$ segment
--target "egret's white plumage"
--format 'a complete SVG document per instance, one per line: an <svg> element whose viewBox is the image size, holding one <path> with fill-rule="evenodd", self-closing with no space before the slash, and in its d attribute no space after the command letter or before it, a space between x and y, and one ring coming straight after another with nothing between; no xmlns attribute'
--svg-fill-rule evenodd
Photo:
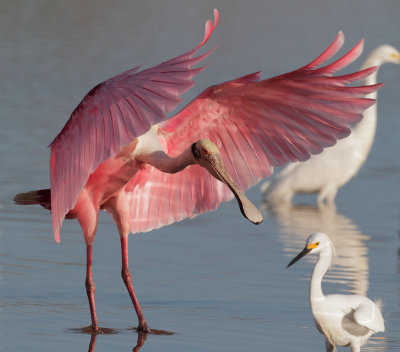
<svg viewBox="0 0 400 352"><path fill-rule="evenodd" d="M336 145L326 149L321 153L313 156L305 162L297 162L289 164L272 178L263 184L261 188L266 202L272 204L282 202L290 202L295 193L318 193L317 202L320 206L325 201L333 203L339 188L348 182L360 169L368 157L375 135L377 120L377 108L375 104L363 112L364 117L352 130L351 134L346 138L338 141ZM371 53L363 64L362 69L373 66L379 67L385 63L400 63L400 52L392 46L384 45L378 47ZM362 82L368 85L377 83L377 70ZM377 91L366 96L376 100Z"/></svg>
<svg viewBox="0 0 400 352"><path fill-rule="evenodd" d="M373 333L385 331L384 322L381 312L381 304L380 300L374 302L364 296L358 295L344 295L340 294L324 295L321 286L322 279L331 264L334 251L334 247L328 236L320 231L311 235L307 238L305 248L287 265L290 266L309 253L319 253L319 257L313 271L310 286L310 304L317 328L325 336L326 342L326 352L334 351L336 346L350 346L353 352L359 352L361 347Z"/></svg>
<svg viewBox="0 0 400 352"><path fill-rule="evenodd" d="M335 271L326 278L326 282L333 282L344 285L346 290L350 294L366 295L369 287L369 261L368 248L365 242L371 238L368 235L364 234L356 223L344 214L339 213L335 207L325 203L323 207L316 207L308 205L296 205L288 203L282 203L267 209L272 218L278 225L277 232L279 240L282 244L284 252L292 252L293 248L297 248L303 244L310 233L319 232L329 233L329 237L335 245L336 254L340 257L340 261L335 261ZM314 262L314 258L308 255L305 259L309 262Z"/></svg>

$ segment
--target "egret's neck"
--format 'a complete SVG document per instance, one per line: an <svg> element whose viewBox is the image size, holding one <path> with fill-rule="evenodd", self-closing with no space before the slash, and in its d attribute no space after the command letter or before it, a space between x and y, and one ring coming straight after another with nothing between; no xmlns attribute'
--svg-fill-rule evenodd
<svg viewBox="0 0 400 352"><path fill-rule="evenodd" d="M375 134L377 122L377 107L376 103L364 111L362 120L354 127L353 126L352 132L362 145L366 155L368 153L372 145ZM362 82L363 85L372 85L377 83L377 70L365 78ZM379 66L383 63L373 58L368 58L362 66L361 69L367 68L373 66ZM376 91L365 96L367 98L377 100L377 93Z"/></svg>
<svg viewBox="0 0 400 352"><path fill-rule="evenodd" d="M380 67L382 63L381 60L380 60L373 58L368 58L361 67L360 70L366 69L370 67L377 66L378 68L375 72L372 73L362 80L361 81L362 85L373 85L377 83L377 75L379 68ZM366 95L365 97L368 98L373 99L377 99L377 91L374 92ZM375 104L372 106L374 107L377 105ZM366 110L367 111L370 109Z"/></svg>
<svg viewBox="0 0 400 352"><path fill-rule="evenodd" d="M186 167L195 163L196 162L192 152L191 147L190 147L184 151L176 157L171 157L161 150L157 150L145 155L140 155L137 159L142 162L149 164L153 166L159 170L166 173L174 173L178 172L182 170Z"/></svg>
<svg viewBox="0 0 400 352"><path fill-rule="evenodd" d="M331 248L327 247L320 252L318 259L313 271L311 280L310 285L310 296L311 304L313 300L319 300L324 298L324 295L322 291L322 279L325 274L329 268L332 258L332 252Z"/></svg>

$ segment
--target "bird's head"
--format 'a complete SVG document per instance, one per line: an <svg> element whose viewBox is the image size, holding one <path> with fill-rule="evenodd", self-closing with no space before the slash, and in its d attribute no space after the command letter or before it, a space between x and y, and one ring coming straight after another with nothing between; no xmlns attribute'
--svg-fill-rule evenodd
<svg viewBox="0 0 400 352"><path fill-rule="evenodd" d="M378 47L372 52L367 60L368 64L367 66L379 66L385 63L389 63L400 64L400 52L394 47L390 45L385 44Z"/></svg>
<svg viewBox="0 0 400 352"><path fill-rule="evenodd" d="M391 63L400 64L400 52L394 47L390 45L383 45L378 48L378 51L381 58L382 62L386 62Z"/></svg>
<svg viewBox="0 0 400 352"><path fill-rule="evenodd" d="M261 213L255 206L243 193L236 184L226 168L219 151L216 145L212 142L210 140L202 139L192 145L191 149L196 163L206 169L213 176L218 180L224 183L232 191L238 202L241 212L247 219L256 224L260 224L263 220L263 217Z"/></svg>
<svg viewBox="0 0 400 352"><path fill-rule="evenodd" d="M315 232L317 233L312 234L308 237L306 241L306 245L302 251L294 258L293 257L292 261L286 266L289 267L308 254L313 253L317 253L321 251L326 248L330 247L333 251L333 247L332 243L329 238L325 233L319 232Z"/></svg>

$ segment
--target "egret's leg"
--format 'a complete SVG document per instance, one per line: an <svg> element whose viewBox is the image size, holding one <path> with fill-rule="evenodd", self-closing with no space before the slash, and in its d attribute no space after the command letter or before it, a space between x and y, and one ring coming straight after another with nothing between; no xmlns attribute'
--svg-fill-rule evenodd
<svg viewBox="0 0 400 352"><path fill-rule="evenodd" d="M351 346L351 351L354 352L360 352L360 344L356 343L353 343Z"/></svg>
<svg viewBox="0 0 400 352"><path fill-rule="evenodd" d="M142 312L140 306L133 288L132 281L132 277L129 270L128 251L128 236L122 236L121 239L122 266L121 275L124 282L127 288L133 304L138 318L139 323L138 327L138 331L146 332L150 331L147 325L146 321Z"/></svg>
<svg viewBox="0 0 400 352"><path fill-rule="evenodd" d="M268 183L268 180L263 188L265 189L264 194L264 199L267 203L271 204L275 204L282 203L290 204L295 192L291 184L289 184L284 180L274 180Z"/></svg>
<svg viewBox="0 0 400 352"><path fill-rule="evenodd" d="M318 206L323 206L323 204L326 200L326 202L331 204L334 203L335 198L338 191L338 188L335 186L337 185L329 185L320 190L320 191L317 197L317 202Z"/></svg>
<svg viewBox="0 0 400 352"><path fill-rule="evenodd" d="M332 344L326 339L325 341L326 351L327 352L334 352L335 350L335 346Z"/></svg>
<svg viewBox="0 0 400 352"><path fill-rule="evenodd" d="M329 204L334 204L335 199L338 191L338 188L334 187L335 188L332 188L330 193L328 194L326 198L326 202Z"/></svg>
<svg viewBox="0 0 400 352"><path fill-rule="evenodd" d="M95 300L94 296L96 288L96 287L92 279L92 245L87 245L87 267L86 278L85 282L86 290L89 302L93 330L97 331L98 329L97 317L95 305Z"/></svg>

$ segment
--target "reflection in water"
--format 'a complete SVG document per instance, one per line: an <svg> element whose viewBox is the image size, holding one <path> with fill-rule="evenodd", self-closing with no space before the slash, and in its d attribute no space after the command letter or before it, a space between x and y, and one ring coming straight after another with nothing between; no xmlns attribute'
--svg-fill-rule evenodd
<svg viewBox="0 0 400 352"><path fill-rule="evenodd" d="M91 337L90 341L89 346L88 352L94 352L95 350L95 345L97 337L97 335L96 334L92 334Z"/></svg>
<svg viewBox="0 0 400 352"><path fill-rule="evenodd" d="M147 334L142 332L138 332L137 341L136 346L134 347L132 351L135 352L139 351L142 346L143 346L145 341L146 341L147 335ZM93 352L95 351L95 347L97 336L100 334L91 334L91 335L88 352Z"/></svg>
<svg viewBox="0 0 400 352"><path fill-rule="evenodd" d="M283 242L285 247L284 250L290 257L304 246L304 242L310 233L319 232L324 232L328 234L334 244L339 260L334 261L335 270L328 272L326 277L326 281L331 282L340 283L350 287L350 292L354 294L366 295L368 288L368 251L367 246L363 243L370 238L362 233L358 227L349 219L343 215L336 212L335 206L326 206L318 208L305 205L294 205L289 204L265 208L280 225L279 232L283 235L279 237ZM307 258L305 259L314 262L314 258Z"/></svg>
<svg viewBox="0 0 400 352"><path fill-rule="evenodd" d="M142 332L138 332L137 343L135 347L133 348L133 352L135 352L139 351L142 346L143 346L145 341L146 341L147 335L147 334Z"/></svg>
<svg viewBox="0 0 400 352"><path fill-rule="evenodd" d="M97 338L100 335L104 335L115 334L119 331L112 329L99 327L99 329L96 333L91 326L86 327L74 329L69 330L75 333L90 334L90 339L88 351L90 352L94 352ZM170 335L174 335L174 333L169 331L152 329L150 332L146 333L137 330L137 328L130 328L129 331L135 331L137 334L137 341L135 346L132 351L135 352L139 351L144 344L146 340L148 335L164 335L168 336Z"/></svg>
<svg viewBox="0 0 400 352"><path fill-rule="evenodd" d="M368 344L366 347L365 345L363 351L380 351L380 352L389 350L388 349L387 342L388 341L385 336L373 336L368 340Z"/></svg>

